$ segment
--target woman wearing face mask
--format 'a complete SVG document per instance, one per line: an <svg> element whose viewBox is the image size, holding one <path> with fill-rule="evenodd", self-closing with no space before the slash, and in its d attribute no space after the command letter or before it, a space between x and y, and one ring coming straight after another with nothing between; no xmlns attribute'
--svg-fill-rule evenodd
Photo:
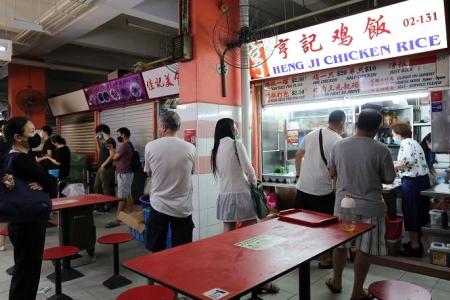
<svg viewBox="0 0 450 300"><path fill-rule="evenodd" d="M429 215L428 210L429 202L428 197L421 196L421 191L430 188L429 171L424 152L418 142L411 138L412 134L410 125L402 122L397 122L392 127L394 136L394 140L400 140L400 149L398 154L398 158L394 165L402 180L402 207L405 229L409 234L410 242L403 245L405 250L401 253L405 256L423 257L423 246L420 240L421 228L429 222Z"/></svg>
<svg viewBox="0 0 450 300"><path fill-rule="evenodd" d="M39 282L45 238L46 226L48 216L40 220L31 220L25 223L17 223L13 222L9 223L9 236L14 248L14 260L15 266L9 293L9 299L35 299ZM24 117L14 117L7 122L5 130L5 135L8 141L12 144L12 148L6 159L11 161L10 165L13 177L22 179L28 182L31 189L47 191L51 196L56 195L56 180L41 168L29 153L31 149L39 146L41 140L39 135L35 133L35 127L31 121ZM5 185L11 180L5 176L1 179Z"/></svg>

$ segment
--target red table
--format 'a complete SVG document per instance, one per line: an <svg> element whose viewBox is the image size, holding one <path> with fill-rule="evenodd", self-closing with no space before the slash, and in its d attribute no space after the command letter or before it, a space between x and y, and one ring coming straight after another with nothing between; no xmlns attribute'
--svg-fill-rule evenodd
<svg viewBox="0 0 450 300"><path fill-rule="evenodd" d="M86 249L90 256L94 256L95 246L95 225L92 230L93 225L89 227L89 232L85 232L86 230L75 231L77 235L84 236L90 235L93 229L93 247L83 247L83 245L72 241L71 231L75 225L70 221L74 218L74 214L78 214L77 218L88 218L92 224L94 224L92 212L94 205L120 201L120 198L113 196L98 194L88 194L88 195L64 197L52 199L52 211L59 211L59 216L60 246L76 246L82 249ZM61 274L62 282L68 281L83 276L83 274L71 268L70 259L64 257L62 272ZM54 280L54 274L50 274L47 278L52 281Z"/></svg>
<svg viewBox="0 0 450 300"><path fill-rule="evenodd" d="M198 241L156 253L124 261L123 265L131 270L194 299L210 299L202 294L217 287L230 293L222 299L230 299L237 298L246 294L256 287L282 276L298 268L300 273L299 279L300 299L310 299L310 278L309 261L318 256L374 228L374 226L367 224L357 224L355 231L351 233L342 231L338 223L325 227L307 227L274 219ZM264 250L251 250L233 245L262 234L280 237L285 241Z"/></svg>
<svg viewBox="0 0 450 300"><path fill-rule="evenodd" d="M55 211L63 210L76 207L90 206L107 203L111 202L115 202L121 200L120 198L113 196L98 194L90 194L86 195L69 197L55 198L51 200L53 205L52 210Z"/></svg>

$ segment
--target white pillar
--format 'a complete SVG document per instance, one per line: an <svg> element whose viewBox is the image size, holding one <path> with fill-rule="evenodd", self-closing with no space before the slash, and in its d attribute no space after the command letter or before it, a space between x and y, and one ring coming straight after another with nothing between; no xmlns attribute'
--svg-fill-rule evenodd
<svg viewBox="0 0 450 300"><path fill-rule="evenodd" d="M252 148L251 138L252 126L252 110L250 90L250 72L248 68L242 68L241 72L241 131L242 141L245 148L251 160ZM248 12L249 5L248 0L240 0L240 16L241 14L240 23L241 27L249 26L249 10ZM241 47L241 62L245 65L248 61L248 48L249 48L247 44L243 44Z"/></svg>

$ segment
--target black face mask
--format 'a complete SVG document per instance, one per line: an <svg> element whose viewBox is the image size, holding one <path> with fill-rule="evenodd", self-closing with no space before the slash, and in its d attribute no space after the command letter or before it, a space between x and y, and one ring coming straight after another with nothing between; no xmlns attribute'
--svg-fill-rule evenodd
<svg viewBox="0 0 450 300"><path fill-rule="evenodd" d="M36 148L41 144L41 138L37 132L33 137L29 137L27 141L31 149Z"/></svg>
<svg viewBox="0 0 450 300"><path fill-rule="evenodd" d="M123 143L123 137L119 136L117 139L119 143Z"/></svg>

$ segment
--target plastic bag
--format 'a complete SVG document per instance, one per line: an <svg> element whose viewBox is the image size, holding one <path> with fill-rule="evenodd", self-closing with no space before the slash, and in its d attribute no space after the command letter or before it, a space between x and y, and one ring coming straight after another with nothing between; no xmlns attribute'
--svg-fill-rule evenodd
<svg viewBox="0 0 450 300"><path fill-rule="evenodd" d="M85 195L86 193L84 185L81 183L72 183L74 184L69 184L62 190L62 194L69 197L70 196L78 196Z"/></svg>

